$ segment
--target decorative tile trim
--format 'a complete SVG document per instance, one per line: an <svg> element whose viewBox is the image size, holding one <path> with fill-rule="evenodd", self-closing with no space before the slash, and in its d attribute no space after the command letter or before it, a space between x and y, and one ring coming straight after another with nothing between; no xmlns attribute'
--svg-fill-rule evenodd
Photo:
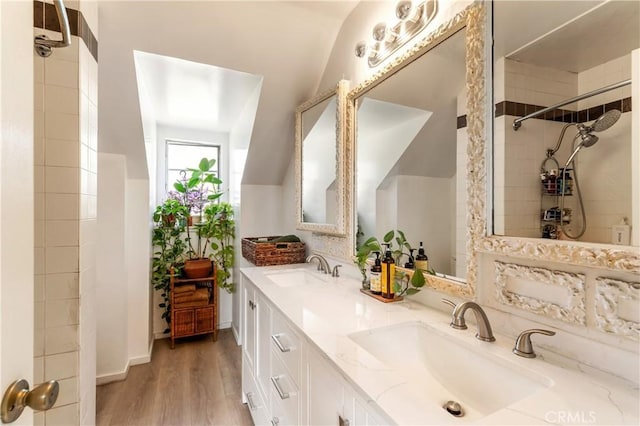
<svg viewBox="0 0 640 426"><path fill-rule="evenodd" d="M466 113L465 115L459 116L457 118L457 129L459 129L467 127L467 118Z"/></svg>
<svg viewBox="0 0 640 426"><path fill-rule="evenodd" d="M618 109L623 113L631 111L631 97L621 99L578 111L568 110L559 108L548 112L540 116L533 118L567 123L582 123L588 121L595 120L607 111L614 109ZM506 115L521 117L548 108L544 106L508 101L505 101L495 104L495 118Z"/></svg>
<svg viewBox="0 0 640 426"><path fill-rule="evenodd" d="M510 256L559 263L564 263L593 268L598 268L622 271L632 273L640 273L640 247L614 248L594 244L586 245L570 241L498 236L483 237L480 243L478 249L482 251L498 255Z"/></svg>
<svg viewBox="0 0 640 426"><path fill-rule="evenodd" d="M495 261L496 277L496 288L497 300L504 305L509 305L533 313L575 324L586 325L585 296L585 275L545 269ZM510 278L520 278L555 286L567 287L569 294L566 306L562 306L548 301L515 293L507 289L507 285Z"/></svg>
<svg viewBox="0 0 640 426"><path fill-rule="evenodd" d="M621 299L630 299L633 303L638 304L640 300L640 282L630 282L604 277L596 277L596 284L595 305L596 315L596 325L598 329L604 332L611 333L627 337L636 340L640 340L640 323L623 319L618 316L617 308Z"/></svg>
<svg viewBox="0 0 640 426"><path fill-rule="evenodd" d="M70 27L71 35L81 38L97 63L98 59L98 42L94 34L82 13L80 11L66 7ZM39 0L34 0L34 20L33 27L59 32L60 28L54 4L49 3L45 3Z"/></svg>

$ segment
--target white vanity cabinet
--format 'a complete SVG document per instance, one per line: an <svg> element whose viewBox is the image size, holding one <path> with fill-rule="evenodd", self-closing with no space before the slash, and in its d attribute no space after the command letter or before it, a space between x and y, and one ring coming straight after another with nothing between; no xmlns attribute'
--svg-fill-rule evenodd
<svg viewBox="0 0 640 426"><path fill-rule="evenodd" d="M317 349L307 339L262 293L252 282L243 275L243 343L242 382L243 402L248 404L255 425L270 424L274 426L297 425L373 425L384 424L373 410L348 382L341 375L336 367Z"/></svg>
<svg viewBox="0 0 640 426"><path fill-rule="evenodd" d="M264 300L254 286L248 280L244 280L242 299L243 312L242 371L242 388L243 402L247 403L255 424L267 424L269 416L269 393L263 385L265 375L269 375L270 365L270 355L268 349L259 343L263 341L264 328L270 325L270 306Z"/></svg>
<svg viewBox="0 0 640 426"><path fill-rule="evenodd" d="M300 424L300 393L298 389L300 374L301 340L279 312L275 310L253 283L243 277L243 295L242 299L244 327L243 334L242 388L243 402L247 403L255 424L294 425Z"/></svg>
<svg viewBox="0 0 640 426"><path fill-rule="evenodd" d="M307 350L308 401L308 425L337 425L341 426L370 425L381 425L385 424L372 408L367 407L366 402L346 380L338 373L337 369L316 350Z"/></svg>

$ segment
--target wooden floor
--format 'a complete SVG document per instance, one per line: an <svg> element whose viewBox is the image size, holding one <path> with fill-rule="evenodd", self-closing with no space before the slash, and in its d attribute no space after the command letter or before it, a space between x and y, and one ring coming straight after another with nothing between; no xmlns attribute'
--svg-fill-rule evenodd
<svg viewBox="0 0 640 426"><path fill-rule="evenodd" d="M209 336L177 340L174 351L170 349L169 339L156 340L151 363L131 367L126 380L97 387L97 425L253 425L249 411L241 401L241 348L237 345L230 329L220 330L217 343Z"/></svg>

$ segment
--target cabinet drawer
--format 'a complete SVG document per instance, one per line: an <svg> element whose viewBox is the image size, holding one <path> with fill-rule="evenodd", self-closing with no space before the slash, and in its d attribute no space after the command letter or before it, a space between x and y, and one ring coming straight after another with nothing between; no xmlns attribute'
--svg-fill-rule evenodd
<svg viewBox="0 0 640 426"><path fill-rule="evenodd" d="M274 407L281 409L281 413L280 417L286 418L290 424L298 424L299 406L299 394L297 386L292 380L290 375L276 351L279 349L273 349L272 355L271 372L271 387L272 411Z"/></svg>
<svg viewBox="0 0 640 426"><path fill-rule="evenodd" d="M273 310L272 316L271 345L274 351L281 359L296 386L300 386L300 369L301 347L301 340L278 311Z"/></svg>
<svg viewBox="0 0 640 426"><path fill-rule="evenodd" d="M248 363L246 357L243 356L242 373L242 384L243 400L247 405L255 425L263 425L268 424L269 407L265 403L258 389L257 383L251 371Z"/></svg>
<svg viewBox="0 0 640 426"><path fill-rule="evenodd" d="M214 309L213 305L208 307L198 308L195 309L195 332L198 333L209 332L214 330Z"/></svg>
<svg viewBox="0 0 640 426"><path fill-rule="evenodd" d="M276 391L272 388L270 397L271 401L271 415L270 422L271 426L295 426L300 424L296 418L290 418L289 415L283 406L280 401L280 397Z"/></svg>
<svg viewBox="0 0 640 426"><path fill-rule="evenodd" d="M189 335L193 334L195 329L194 314L193 308L186 310L182 310L174 311L171 320L173 324L174 335L175 337Z"/></svg>

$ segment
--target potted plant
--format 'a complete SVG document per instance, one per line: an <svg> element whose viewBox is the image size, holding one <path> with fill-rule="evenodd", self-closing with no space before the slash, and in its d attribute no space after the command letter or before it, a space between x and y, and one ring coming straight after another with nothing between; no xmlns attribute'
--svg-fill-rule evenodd
<svg viewBox="0 0 640 426"><path fill-rule="evenodd" d="M186 252L186 243L182 236L185 230L188 209L176 200L169 199L155 209L153 216L154 226L152 233L152 243L154 248L152 260L151 280L155 290L160 292L162 300L159 306L165 309L161 316L170 324L170 281L169 272L171 267L180 263Z"/></svg>
<svg viewBox="0 0 640 426"><path fill-rule="evenodd" d="M204 208L204 220L202 224L198 229L199 238L205 238L205 243L203 249L203 254L209 249L211 257L215 262L218 267L216 271L216 279L218 286L230 292L234 291L234 284L230 280L235 257L234 240L235 242L235 222L233 216L233 208L230 203L222 202L215 204L210 204Z"/></svg>
<svg viewBox="0 0 640 426"><path fill-rule="evenodd" d="M188 248L188 259L184 261L183 273L188 278L205 278L211 273L212 266L211 261L206 255L206 245L202 246L201 232L198 228L202 225L202 215L206 206L219 198L223 194L216 189L222 182L212 170L217 160L213 159L201 158L197 168L191 168L180 171L181 178L174 183L175 192L170 193L170 197L182 203L190 211L186 226L186 240ZM192 217L198 217L196 225L198 239L195 249L192 243L191 233Z"/></svg>
<svg viewBox="0 0 640 426"><path fill-rule="evenodd" d="M423 272L419 269L415 269L410 278L407 282L406 286L402 285L405 275L397 271L394 286L394 291L397 296L417 294L424 285L426 281ZM400 230L391 230L384 235L383 240L385 244L388 244L392 252L396 265L400 265L400 260L403 255L409 255L412 249L405 236L404 232ZM369 237L358 249L354 261L358 266L363 277L363 285L367 279L367 260L372 252L383 252L382 245L376 237ZM394 248L394 240L398 247ZM409 253L405 253L404 249L408 249Z"/></svg>
<svg viewBox="0 0 640 426"><path fill-rule="evenodd" d="M160 291L163 299L159 306L165 310L162 316L170 324L170 268L173 267L178 274L188 278L203 278L211 275L212 265L211 258L216 262L216 284L230 293L235 289L231 280L235 254L234 250L235 228L232 205L218 200L223 193L218 190L221 180L217 178L212 170L216 160L203 158L196 169L187 169L182 171L167 200L157 207L153 215L154 224L153 239L154 248L152 282L156 290ZM198 217L198 221L193 225L188 218ZM194 233L198 240L193 239Z"/></svg>

